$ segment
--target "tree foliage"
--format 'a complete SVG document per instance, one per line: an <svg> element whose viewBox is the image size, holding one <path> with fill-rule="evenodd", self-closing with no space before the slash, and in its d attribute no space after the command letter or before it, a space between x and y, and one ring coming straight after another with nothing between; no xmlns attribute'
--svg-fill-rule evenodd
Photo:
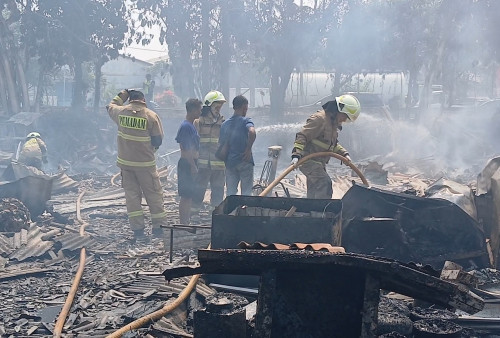
<svg viewBox="0 0 500 338"><path fill-rule="evenodd" d="M313 1L271 0L77 0L1 0L0 33L0 97L4 112L14 113L39 107L47 74L52 74L65 65L69 65L74 75L73 107L82 107L88 88L94 87L94 105L98 108L100 89L100 70L103 63L118 56L118 50L134 41L147 45L153 38L168 45L169 71L172 75L175 92L182 98L203 96L208 90L218 89L228 95L231 63L250 63L267 72L271 94L271 113L279 117L286 108L284 98L292 73L311 69L313 64L335 76L333 92L341 90L343 81L355 73L371 71L404 71L410 75L410 94L417 92L418 82L424 85L424 95L420 103L425 105L433 84L440 83L451 99L468 94L458 85L471 79L471 74L488 73L492 97L500 47L497 14L500 9L500 2L493 0L317 0ZM95 81L93 85L85 78L84 64L93 64ZM159 27L159 34L153 33Z"/></svg>

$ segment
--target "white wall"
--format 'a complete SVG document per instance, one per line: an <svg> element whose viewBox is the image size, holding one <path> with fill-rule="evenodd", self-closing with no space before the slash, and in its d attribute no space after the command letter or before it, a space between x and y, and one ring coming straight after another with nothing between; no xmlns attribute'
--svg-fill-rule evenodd
<svg viewBox="0 0 500 338"><path fill-rule="evenodd" d="M106 81L106 86L113 86L117 89L132 88L141 88L146 75L151 64L140 60L124 57L120 57L116 59L109 61L102 66L102 74Z"/></svg>

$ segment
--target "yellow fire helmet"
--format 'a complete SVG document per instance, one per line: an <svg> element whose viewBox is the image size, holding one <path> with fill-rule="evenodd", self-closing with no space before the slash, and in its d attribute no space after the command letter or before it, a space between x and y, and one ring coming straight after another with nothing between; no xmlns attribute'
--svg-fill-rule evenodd
<svg viewBox="0 0 500 338"><path fill-rule="evenodd" d="M204 105L207 106L211 106L213 102L226 102L226 100L224 96L221 92L213 90L206 94L206 95L204 99Z"/></svg>
<svg viewBox="0 0 500 338"><path fill-rule="evenodd" d="M348 117L350 121L355 121L358 117L360 113L361 106L359 100L355 96L348 94L344 94L336 98L337 106L339 112L345 113Z"/></svg>

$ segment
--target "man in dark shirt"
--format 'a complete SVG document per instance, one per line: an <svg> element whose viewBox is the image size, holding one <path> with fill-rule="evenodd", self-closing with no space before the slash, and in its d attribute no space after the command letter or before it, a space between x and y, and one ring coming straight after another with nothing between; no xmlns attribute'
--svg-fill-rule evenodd
<svg viewBox="0 0 500 338"><path fill-rule="evenodd" d="M202 106L202 102L197 99L189 99L186 103L186 109L187 113L186 118L180 125L176 138L176 142L180 144L181 156L178 162L177 170L178 180L178 192L180 197L179 208L179 216L181 224L189 224L192 199L196 192L195 179L198 171L197 164L197 160L199 155L200 139L199 135L193 124L194 120L200 117Z"/></svg>
<svg viewBox="0 0 500 338"><path fill-rule="evenodd" d="M234 115L222 124L219 141L221 145L229 141L228 155L225 162L226 170L226 195L236 195L238 187L241 181L241 195L251 195L253 184L253 171L254 163L252 153L252 147L256 137L256 132L252 120L246 116L248 108L248 101L244 96L240 95L233 98L233 103Z"/></svg>

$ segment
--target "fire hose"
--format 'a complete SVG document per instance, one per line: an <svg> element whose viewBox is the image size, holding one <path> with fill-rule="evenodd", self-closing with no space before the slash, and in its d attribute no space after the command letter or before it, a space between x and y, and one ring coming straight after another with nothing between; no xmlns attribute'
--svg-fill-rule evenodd
<svg viewBox="0 0 500 338"><path fill-rule="evenodd" d="M186 287L173 302L165 304L163 308L140 318L114 332L105 338L116 338L120 337L127 332L140 328L152 321L157 320L172 311L184 302L184 301L191 293L195 287L200 275L193 275ZM292 171L308 160L317 157L325 157L327 156L337 158L350 167L360 178L364 184L368 186L369 183L359 169L351 162L341 155L329 152L321 152L319 153L313 153L302 158L295 164L290 166L263 191L258 195L262 197L265 196L287 175ZM207 248L210 249L210 244Z"/></svg>
<svg viewBox="0 0 500 338"><path fill-rule="evenodd" d="M84 246L80 253L80 257L79 266L66 300L57 319L54 330L53 337L61 337L63 327L67 317L70 310L80 282L84 270L86 259L86 250ZM79 235L84 237L86 222L81 218L80 209L81 200L85 192L84 190L79 196L76 203L77 220L81 223Z"/></svg>
<svg viewBox="0 0 500 338"><path fill-rule="evenodd" d="M362 173L352 162L348 161L345 157L335 153L329 152L321 152L317 153L310 154L302 158L296 163L290 166L284 171L259 194L259 196L265 196L285 177L293 170L296 169L305 162L313 158L320 157L333 157L338 159L351 168L359 177L366 186L370 186L368 182Z"/></svg>

